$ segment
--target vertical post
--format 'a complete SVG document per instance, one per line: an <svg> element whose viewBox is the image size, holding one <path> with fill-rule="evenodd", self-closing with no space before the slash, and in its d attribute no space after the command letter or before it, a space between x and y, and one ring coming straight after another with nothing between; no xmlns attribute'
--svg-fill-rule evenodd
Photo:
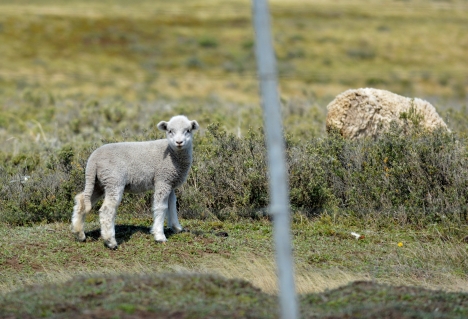
<svg viewBox="0 0 468 319"><path fill-rule="evenodd" d="M273 217L274 227L274 238L276 249L276 257L279 286L279 295L282 319L296 319L298 315L298 308L294 280L291 244L290 229L289 193L285 154L285 149L279 100L277 89L277 79L276 62L271 38L269 12L267 0L252 0L254 25L256 36L255 46L262 101L263 113L270 177L270 213Z"/></svg>

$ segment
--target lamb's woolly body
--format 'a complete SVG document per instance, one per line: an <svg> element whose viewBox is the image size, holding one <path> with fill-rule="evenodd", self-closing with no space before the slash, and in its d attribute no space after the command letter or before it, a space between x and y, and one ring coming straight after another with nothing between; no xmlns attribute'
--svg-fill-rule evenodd
<svg viewBox="0 0 468 319"><path fill-rule="evenodd" d="M157 141L137 142L129 142L109 144L102 146L92 153L88 161L90 168L86 175L86 180L92 181L95 175L102 185L111 185L124 187L126 192L139 193L153 189L155 183L162 182L168 183L171 187L175 188L181 185L186 180L192 161L192 156L191 152L176 152L168 147L168 140L155 140ZM85 197L90 199L92 193L85 191Z"/></svg>
<svg viewBox="0 0 468 319"><path fill-rule="evenodd" d="M152 231L157 241L166 241L163 229L165 215L168 219L168 226L177 232L182 230L177 217L175 189L185 182L192 163L192 139L193 131L198 129L198 122L190 121L184 116L173 117L169 122L159 122L158 128L167 132L167 139L143 142L128 142L107 144L95 150L88 159L85 176L86 176L85 190L76 196L71 228L79 240L85 240L84 227L84 215L90 211L93 204L105 194L105 199L100 211L101 234L107 246L114 249L117 245L115 240L114 221L117 207L121 200L124 192L139 193L153 189L155 190L153 206L154 222Z"/></svg>
<svg viewBox="0 0 468 319"><path fill-rule="evenodd" d="M422 117L421 125L427 129L432 130L440 127L447 128L446 124L438 114L434 107L428 102L418 98L409 98L398 95L388 91L370 88L361 88L348 90L340 94L327 106L328 112L326 123L327 132L333 129L337 129L344 137L352 139L370 136L374 137L381 133L382 129L387 129L391 121L401 122L400 114L404 112L408 113L412 107L416 113Z"/></svg>

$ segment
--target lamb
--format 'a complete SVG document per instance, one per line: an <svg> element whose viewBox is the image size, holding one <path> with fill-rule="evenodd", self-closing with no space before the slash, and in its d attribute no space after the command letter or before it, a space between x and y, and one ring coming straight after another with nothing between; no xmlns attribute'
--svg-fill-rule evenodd
<svg viewBox="0 0 468 319"><path fill-rule="evenodd" d="M104 195L104 201L99 211L101 230L101 235L106 246L112 249L116 249L115 228L114 222L117 208L121 201L124 192L139 193L155 189L152 208L154 220L151 232L158 243L167 241L164 231L164 220L167 215L168 226L175 232L183 231L177 216L175 188L179 187L186 181L192 162L192 148L193 132L200 128L196 120L189 121L183 114L171 118L169 122L161 121L157 126L159 130L166 132L166 138L153 141L137 142L126 142L107 144L100 147L91 154L88 160L85 173L86 179L84 191L75 197L75 204L72 217L72 231L79 241L85 241L84 224L85 216L96 202Z"/></svg>
<svg viewBox="0 0 468 319"><path fill-rule="evenodd" d="M340 94L331 102L327 106L328 112L326 122L326 128L328 132L335 129L339 131L342 136L346 138L353 139L370 136L371 137L377 137L384 130L388 129L390 122L395 121L400 124L404 124L401 117L403 113L409 114L412 112L421 118L420 125L426 129L431 130L438 128L448 129L446 124L438 114L433 106L428 102L418 98L413 99L401 96L388 91L371 88L362 88L358 89L350 89Z"/></svg>

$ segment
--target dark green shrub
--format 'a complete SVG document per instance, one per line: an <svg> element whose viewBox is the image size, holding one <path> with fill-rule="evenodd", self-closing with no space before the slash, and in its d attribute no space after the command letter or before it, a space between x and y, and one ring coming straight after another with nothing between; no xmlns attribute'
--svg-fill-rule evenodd
<svg viewBox="0 0 468 319"><path fill-rule="evenodd" d="M457 140L456 136L442 131L432 133L424 132L417 127L403 135L402 128L394 127L389 133L383 135L377 140L364 139L356 141L340 141L340 136L332 136L324 144L323 157L328 156L330 161L328 172L328 184L338 203L338 208L359 214L378 213L405 212L407 222L417 224L425 224L446 219L466 222L468 167L466 148L462 140Z"/></svg>
<svg viewBox="0 0 468 319"><path fill-rule="evenodd" d="M416 125L404 128L393 126L391 130L377 139L346 140L337 134L332 133L325 138L313 138L303 141L288 137L286 142L290 189L291 210L310 216L331 212L336 216L354 216L379 223L384 218L398 224L410 224L420 228L435 223L451 223L455 225L466 223L468 191L468 155L465 141L444 131L426 132ZM264 138L261 130L250 130L243 139L227 132L217 124L210 124L204 133L196 137L193 166L187 182L177 192L180 215L185 218L216 218L220 219L257 218L265 216L269 200ZM3 153L5 164L0 171L0 178L3 186L0 190L0 221L12 224L28 224L37 222L66 221L70 219L74 196L83 190L85 165L89 155L97 146L81 149L65 146L60 149L47 151L41 156L35 155L34 165L27 164L32 160L26 155L9 156ZM136 195L126 194L119 208L120 214L126 214L151 216L152 192ZM149 129L140 139L162 138ZM23 175L32 176L28 181L20 181Z"/></svg>
<svg viewBox="0 0 468 319"><path fill-rule="evenodd" d="M204 37L199 39L198 42L201 47L206 48L216 48L218 45L218 40L214 38L207 36Z"/></svg>
<svg viewBox="0 0 468 319"><path fill-rule="evenodd" d="M218 124L212 124L208 126L206 135L198 139L194 152L195 156L191 172L187 184L181 189L179 201L183 214L190 216L204 216L214 215L221 219L225 219L234 216L256 216L261 209L267 206L268 201L265 156L265 149L263 139L263 134L250 130L245 138L239 138L222 130Z"/></svg>
<svg viewBox="0 0 468 319"><path fill-rule="evenodd" d="M68 221L71 215L73 204L73 197L85 185L83 180L85 163L80 157L75 160L75 150L70 146L66 146L56 151L48 150L49 156L40 159L37 153L38 161L36 169L14 169L15 161L5 163L4 168L0 170L0 179L4 185L0 191L0 221L15 225L26 225L39 222ZM27 155L24 160L27 161Z"/></svg>

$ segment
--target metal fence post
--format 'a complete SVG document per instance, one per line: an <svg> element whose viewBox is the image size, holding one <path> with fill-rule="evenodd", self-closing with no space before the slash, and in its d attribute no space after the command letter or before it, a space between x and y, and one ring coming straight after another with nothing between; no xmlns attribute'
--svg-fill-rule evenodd
<svg viewBox="0 0 468 319"><path fill-rule="evenodd" d="M255 46L262 101L265 134L267 147L270 178L270 213L273 217L274 229L274 236L279 286L279 295L282 319L296 319L298 315L298 307L295 289L291 246L290 227L289 193L284 141L279 96L277 90L277 79L276 62L271 38L269 12L267 0L252 0L254 25L256 36Z"/></svg>

